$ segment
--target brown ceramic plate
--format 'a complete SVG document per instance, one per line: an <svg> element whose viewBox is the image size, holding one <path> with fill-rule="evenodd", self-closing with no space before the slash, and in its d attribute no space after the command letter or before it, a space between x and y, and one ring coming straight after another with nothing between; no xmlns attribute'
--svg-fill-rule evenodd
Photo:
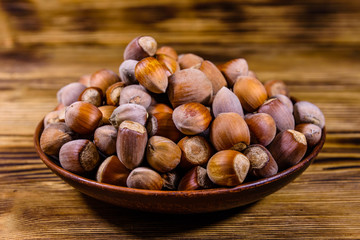
<svg viewBox="0 0 360 240"><path fill-rule="evenodd" d="M127 208L145 211L168 213L196 213L211 212L233 208L249 204L259 200L273 193L286 185L292 181L307 169L322 148L325 141L326 131L324 127L320 143L307 153L303 160L296 165L279 173L272 177L254 181L248 182L232 188L220 188L203 190L183 191L169 191L149 190L135 189L111 185L98 182L72 173L62 168L58 165L41 150L39 142L40 137L43 130L43 120L38 125L34 137L34 142L36 150L44 163L49 168L71 186L83 193L94 198L116 205Z"/></svg>

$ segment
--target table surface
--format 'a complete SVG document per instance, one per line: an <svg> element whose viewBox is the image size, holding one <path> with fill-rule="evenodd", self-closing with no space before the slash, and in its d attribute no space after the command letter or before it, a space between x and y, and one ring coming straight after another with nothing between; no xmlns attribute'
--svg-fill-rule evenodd
<svg viewBox="0 0 360 240"><path fill-rule="evenodd" d="M360 1L322 0L289 1L271 0L243 1L174 1L167 0L149 1L91 1L1 0L0 5L0 210L0 239L100 239L122 238L139 239L147 237L155 238L216 239L222 238L281 239L309 238L322 239L360 239L360 11ZM281 79L288 84L292 96L315 103L325 114L328 134L324 148L315 161L298 179L277 192L249 206L216 213L178 216L137 212L110 205L85 196L63 182L44 165L34 150L32 139L35 127L45 114L56 106L56 91L65 84L78 80L81 75L91 73L104 67L116 71L122 61L122 53L127 43L134 37L145 34L154 36L161 45L172 45L180 53L193 52L216 63L221 63L233 58L244 57L260 80Z"/></svg>

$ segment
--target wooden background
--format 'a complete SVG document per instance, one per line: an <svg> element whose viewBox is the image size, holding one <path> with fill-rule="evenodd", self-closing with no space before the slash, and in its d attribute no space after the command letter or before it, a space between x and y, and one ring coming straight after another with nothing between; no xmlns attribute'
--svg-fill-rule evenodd
<svg viewBox="0 0 360 240"><path fill-rule="evenodd" d="M141 239L147 237L168 239L172 238L191 239L297 239L360 239L360 1L354 0L252 0L241 1L229 0L181 1L159 0L155 1L65 0L0 0L0 239L107 239L120 238ZM283 79L289 86L293 96L317 104L325 113L328 135L324 148L316 160L302 176L280 191L250 206L217 213L186 216L159 215L132 211L103 203L83 195L63 182L45 167L35 152L32 139L35 127L42 117L56 106L56 92L62 86L78 79L81 75L93 72L104 67L117 71L122 59L122 53L127 43L137 35L153 35L161 45L170 44L180 53L193 52L217 63L239 57L246 58L251 69L255 71L262 82L271 79Z"/></svg>

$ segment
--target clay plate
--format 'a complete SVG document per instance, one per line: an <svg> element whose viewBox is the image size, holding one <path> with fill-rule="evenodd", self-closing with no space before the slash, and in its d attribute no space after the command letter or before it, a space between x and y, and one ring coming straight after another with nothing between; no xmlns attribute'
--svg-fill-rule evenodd
<svg viewBox="0 0 360 240"><path fill-rule="evenodd" d="M39 140L44 127L42 120L37 126L34 137L34 142L36 150L42 160L48 168L70 185L85 194L102 201L126 208L152 212L171 213L182 213L180 214L212 212L229 209L249 204L259 200L271 194L280 189L292 181L308 168L322 148L325 141L326 131L324 127L320 142L311 151L307 153L303 160L296 165L281 172L272 177L254 181L248 182L232 188L220 188L203 190L183 191L168 191L150 190L134 189L101 183L75 174L65 170L56 164L56 160L52 159L43 152L40 147Z"/></svg>

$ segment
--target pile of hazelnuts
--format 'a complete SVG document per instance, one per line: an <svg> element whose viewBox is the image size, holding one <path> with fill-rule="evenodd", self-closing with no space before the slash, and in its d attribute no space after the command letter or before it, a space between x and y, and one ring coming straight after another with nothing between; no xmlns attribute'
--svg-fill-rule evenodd
<svg viewBox="0 0 360 240"><path fill-rule="evenodd" d="M263 83L258 80L254 72L249 70L247 62L244 58L234 59L217 66L199 56L189 53L180 55L170 46L157 47L157 41L149 36L141 36L132 40L127 46L124 52L124 59L119 68L119 74L107 69L101 69L61 88L57 94L59 105L44 117L44 129L40 138L40 145L43 152L49 155L65 169L73 173L94 179L98 182L133 188L157 190L192 190L236 186L246 181L270 177L285 169L297 164L320 140L325 123L324 115L318 107L307 101L294 102L289 97L289 90L283 81L273 80Z"/></svg>

